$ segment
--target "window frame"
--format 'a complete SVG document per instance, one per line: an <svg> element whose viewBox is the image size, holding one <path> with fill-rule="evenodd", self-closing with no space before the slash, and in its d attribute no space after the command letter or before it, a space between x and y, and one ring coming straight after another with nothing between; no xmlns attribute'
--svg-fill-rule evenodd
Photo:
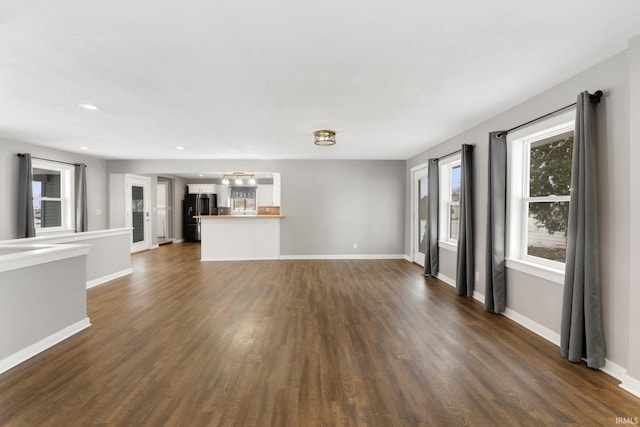
<svg viewBox="0 0 640 427"><path fill-rule="evenodd" d="M74 196L75 176L75 167L67 164L32 158L32 178L34 169L41 169L53 171L60 173L60 198L42 197L32 197L34 203L36 200L45 201L61 201L61 225L54 227L35 227L36 236L57 233L70 232L75 231L75 200ZM35 208L34 210L34 226L35 224Z"/></svg>
<svg viewBox="0 0 640 427"><path fill-rule="evenodd" d="M440 160L439 165L439 240L439 247L445 248L453 251L457 251L457 239L450 238L451 226L451 207L455 205L459 205L459 200L456 202L452 201L452 177L453 169L457 167L461 167L461 154L459 152Z"/></svg>
<svg viewBox="0 0 640 427"><path fill-rule="evenodd" d="M570 195L529 197L530 161L530 146L537 141L574 130L575 126L575 107L555 116L507 135L507 208L506 229L507 233L506 262L507 267L555 282L560 284L564 284L564 277L565 263L534 256L527 253L528 228L528 203L533 202L569 202Z"/></svg>

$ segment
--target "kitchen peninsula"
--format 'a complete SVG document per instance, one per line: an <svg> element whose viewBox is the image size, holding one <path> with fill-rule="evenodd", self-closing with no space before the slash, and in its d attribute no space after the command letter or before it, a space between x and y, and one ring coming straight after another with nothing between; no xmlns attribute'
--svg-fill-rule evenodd
<svg viewBox="0 0 640 427"><path fill-rule="evenodd" d="M201 222L201 261L257 260L274 259L280 259L280 221L283 215L204 215L198 217Z"/></svg>

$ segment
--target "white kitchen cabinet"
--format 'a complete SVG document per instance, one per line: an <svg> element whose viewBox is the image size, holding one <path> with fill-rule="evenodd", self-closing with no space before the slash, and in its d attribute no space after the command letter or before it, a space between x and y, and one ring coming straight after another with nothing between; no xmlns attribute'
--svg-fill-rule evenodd
<svg viewBox="0 0 640 427"><path fill-rule="evenodd" d="M188 186L188 193L191 194L211 194L216 193L216 185L214 184L187 184Z"/></svg>

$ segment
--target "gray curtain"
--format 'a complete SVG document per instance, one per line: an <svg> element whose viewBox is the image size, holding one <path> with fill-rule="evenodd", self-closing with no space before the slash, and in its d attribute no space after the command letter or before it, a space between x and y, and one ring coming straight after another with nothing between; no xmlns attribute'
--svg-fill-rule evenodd
<svg viewBox="0 0 640 427"><path fill-rule="evenodd" d="M507 169L507 151L506 140L507 132L503 131L489 133L489 183L486 264L485 310L500 313L504 312L506 305L505 249L506 244L506 191Z"/></svg>
<svg viewBox="0 0 640 427"><path fill-rule="evenodd" d="M17 238L35 237L35 231L32 188L32 163L30 154L26 153L24 154L18 154L19 160L18 195L18 225Z"/></svg>
<svg viewBox="0 0 640 427"><path fill-rule="evenodd" d="M578 95L572 164L571 190L570 201L561 331L561 354L570 361L579 362L585 357L588 366L592 368L602 368L605 363L605 350L602 321L599 276L599 252L597 186L596 102L592 101L588 91Z"/></svg>
<svg viewBox="0 0 640 427"><path fill-rule="evenodd" d="M430 159L428 163L428 205L427 216L426 239L426 246L424 275L429 275L436 276L439 270L438 247L438 223L439 201L439 159Z"/></svg>
<svg viewBox="0 0 640 427"><path fill-rule="evenodd" d="M457 249L457 262L456 291L458 295L473 296L475 263L474 256L473 219L474 204L473 189L473 145L463 144L461 152L461 180L459 214L459 227Z"/></svg>
<svg viewBox="0 0 640 427"><path fill-rule="evenodd" d="M75 187L74 185L75 193L75 232L84 232L88 230L87 217L87 205L86 182L86 164L75 164Z"/></svg>

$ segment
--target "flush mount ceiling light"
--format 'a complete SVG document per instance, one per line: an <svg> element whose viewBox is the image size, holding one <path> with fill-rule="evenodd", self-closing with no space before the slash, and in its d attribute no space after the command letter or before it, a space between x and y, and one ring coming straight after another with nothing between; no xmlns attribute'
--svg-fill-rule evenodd
<svg viewBox="0 0 640 427"><path fill-rule="evenodd" d="M77 104L81 107L85 109L94 111L100 109L96 106L91 104Z"/></svg>
<svg viewBox="0 0 640 427"><path fill-rule="evenodd" d="M336 144L336 132L331 130L318 130L314 132L315 144L321 146L330 146Z"/></svg>

